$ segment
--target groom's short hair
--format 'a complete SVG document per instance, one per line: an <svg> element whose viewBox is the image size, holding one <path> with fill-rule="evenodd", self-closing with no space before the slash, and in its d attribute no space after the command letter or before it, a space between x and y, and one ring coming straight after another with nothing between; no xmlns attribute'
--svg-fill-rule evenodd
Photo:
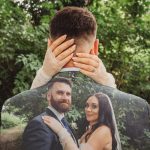
<svg viewBox="0 0 150 150"><path fill-rule="evenodd" d="M59 37L65 34L70 38L83 38L86 40L87 40L89 36L94 35L95 37L97 29L97 25L96 20L93 14L85 8L73 7L66 7L64 8L56 13L56 14L53 18L50 23L50 28L49 26L50 34L51 38L54 40Z"/></svg>
<svg viewBox="0 0 150 150"><path fill-rule="evenodd" d="M63 77L56 77L58 78L53 78L53 79L49 81L48 86L48 90L51 89L56 82L62 83L66 84L70 86L70 88L72 88L72 84L71 80L68 79Z"/></svg>

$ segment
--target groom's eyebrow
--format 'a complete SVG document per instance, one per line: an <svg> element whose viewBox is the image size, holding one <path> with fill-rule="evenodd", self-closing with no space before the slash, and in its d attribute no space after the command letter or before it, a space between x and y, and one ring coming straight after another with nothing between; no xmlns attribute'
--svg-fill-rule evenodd
<svg viewBox="0 0 150 150"><path fill-rule="evenodd" d="M59 94L62 94L66 92L62 90L61 90L59 90L55 91Z"/></svg>
<svg viewBox="0 0 150 150"><path fill-rule="evenodd" d="M70 94L71 96L71 92L67 92L63 90L59 90L55 91L59 94L63 94L66 93L68 96Z"/></svg>

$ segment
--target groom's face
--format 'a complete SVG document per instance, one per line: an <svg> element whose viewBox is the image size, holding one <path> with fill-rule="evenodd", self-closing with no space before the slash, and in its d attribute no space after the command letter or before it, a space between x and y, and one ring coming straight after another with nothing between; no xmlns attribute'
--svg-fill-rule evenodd
<svg viewBox="0 0 150 150"><path fill-rule="evenodd" d="M71 88L68 84L59 82L58 82L54 83L54 84L49 92L50 92L50 102L51 106L55 108L58 112L63 113L67 112L67 110L68 112L71 106Z"/></svg>

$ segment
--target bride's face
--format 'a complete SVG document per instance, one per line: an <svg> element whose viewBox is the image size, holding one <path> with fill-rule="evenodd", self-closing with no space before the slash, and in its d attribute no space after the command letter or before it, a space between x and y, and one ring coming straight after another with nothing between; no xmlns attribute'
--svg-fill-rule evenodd
<svg viewBox="0 0 150 150"><path fill-rule="evenodd" d="M85 110L86 118L89 123L92 124L96 123L98 119L99 110L99 106L97 98L95 96L91 96L91 98L90 96L86 103Z"/></svg>

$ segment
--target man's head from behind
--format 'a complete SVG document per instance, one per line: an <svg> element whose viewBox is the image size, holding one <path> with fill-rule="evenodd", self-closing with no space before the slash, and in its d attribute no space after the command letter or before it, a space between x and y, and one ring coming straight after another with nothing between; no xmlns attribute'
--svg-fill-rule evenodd
<svg viewBox="0 0 150 150"><path fill-rule="evenodd" d="M56 109L58 112L62 113L66 112L70 109L71 103L71 96L72 88L71 90L72 84L71 86L71 81L65 78L55 78L51 80L48 87L49 87L49 89L47 95L47 99L49 103L49 105Z"/></svg>
<svg viewBox="0 0 150 150"><path fill-rule="evenodd" d="M50 35L52 39L53 40L54 40L63 35L66 34L68 39L74 38L77 46L77 50L79 48L80 50L82 49L86 49L87 50L86 53L88 52L89 53L91 49L92 49L96 38L97 26L95 18L92 13L87 10L86 8L72 7L66 7L61 10L57 12L53 19L51 20L50 27ZM81 51L77 51L80 52L82 52ZM82 51L85 52L84 50Z"/></svg>

